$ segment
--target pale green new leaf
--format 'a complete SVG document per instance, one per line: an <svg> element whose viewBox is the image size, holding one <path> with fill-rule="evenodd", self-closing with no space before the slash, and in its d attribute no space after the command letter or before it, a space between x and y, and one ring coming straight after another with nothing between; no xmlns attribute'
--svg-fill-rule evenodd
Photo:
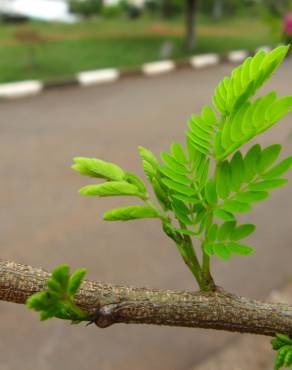
<svg viewBox="0 0 292 370"><path fill-rule="evenodd" d="M138 219L153 218L158 218L160 217L156 210L154 208L145 206L128 206L130 207L125 207L113 209L108 211L103 215L103 219L106 221L125 221Z"/></svg>
<svg viewBox="0 0 292 370"><path fill-rule="evenodd" d="M71 168L77 171L82 175L99 178L103 178L108 180L119 181L123 180L125 177L125 173L120 167L115 164L108 162L103 161L99 159L81 157L77 157L72 160L76 163Z"/></svg>
<svg viewBox="0 0 292 370"><path fill-rule="evenodd" d="M113 182L108 182L100 184L94 185L89 185L84 187L79 190L80 194L86 196L97 196L101 197L114 196L136 196L140 197L144 195L139 192L136 186L132 185L125 181L111 181Z"/></svg>
<svg viewBox="0 0 292 370"><path fill-rule="evenodd" d="M77 292L80 287L85 275L86 275L87 271L86 269L79 269L75 271L71 276L68 283L68 293L72 296L74 296Z"/></svg>
<svg viewBox="0 0 292 370"><path fill-rule="evenodd" d="M132 173L128 172L126 172L125 180L129 183L133 185L142 193L147 194L147 190L145 185L144 183L139 177Z"/></svg>

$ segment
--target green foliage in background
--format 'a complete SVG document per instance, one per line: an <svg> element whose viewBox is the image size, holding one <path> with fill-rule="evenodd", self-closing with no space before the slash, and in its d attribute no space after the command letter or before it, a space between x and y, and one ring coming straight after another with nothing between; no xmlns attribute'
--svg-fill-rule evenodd
<svg viewBox="0 0 292 370"><path fill-rule="evenodd" d="M70 3L70 10L74 13L75 13L84 17L87 17L95 15L100 14L103 6L102 4L102 0L86 0L82 1L78 0L71 0Z"/></svg>
<svg viewBox="0 0 292 370"><path fill-rule="evenodd" d="M234 255L245 256L251 255L256 250L245 241L255 230L256 226L250 223L242 224L238 221L238 215L251 211L254 204L268 198L272 190L287 184L288 180L283 177L292 166L292 156L280 160L281 145L275 144L262 148L259 144L254 144L242 152L242 147L263 132L275 125L292 110L292 96L278 97L275 91L255 97L261 87L273 74L282 62L288 52L289 46L281 46L268 53L260 51L253 57L248 58L221 81L215 89L212 99L212 103L203 107L201 113L190 117L185 135L185 146L174 142L168 151L161 152L159 160L149 149L139 146L139 152L145 174L155 196L150 195L145 183L141 178L113 163L94 158L76 157L72 168L84 176L99 180L100 182L84 186L80 190L80 195L94 197L126 196L135 200L134 204L109 210L102 216L105 221L125 221L151 218L160 220L162 228L166 235L174 241L178 251L199 285L201 291L209 292L217 290L212 276L210 263L212 257L228 262ZM88 320L74 303L74 296L82 280L84 272L77 271L77 282L72 289L69 277L69 268L63 266L54 272L48 284L48 292L34 294L28 301L28 306L41 312L42 320L54 316L75 321ZM273 346L278 351L275 369L290 365L292 360L291 339L279 334L273 342Z"/></svg>

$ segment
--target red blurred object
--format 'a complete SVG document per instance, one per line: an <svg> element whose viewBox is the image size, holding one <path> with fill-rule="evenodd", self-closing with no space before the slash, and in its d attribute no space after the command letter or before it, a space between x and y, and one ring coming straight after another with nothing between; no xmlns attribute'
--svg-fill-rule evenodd
<svg viewBox="0 0 292 370"><path fill-rule="evenodd" d="M292 36L292 13L288 13L290 14L285 15L284 20L284 27L283 31L285 35L287 35Z"/></svg>

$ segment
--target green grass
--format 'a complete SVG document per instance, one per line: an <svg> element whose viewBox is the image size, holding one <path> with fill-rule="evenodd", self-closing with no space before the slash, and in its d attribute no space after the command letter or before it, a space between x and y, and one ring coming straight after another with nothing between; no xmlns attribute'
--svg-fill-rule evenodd
<svg viewBox="0 0 292 370"><path fill-rule="evenodd" d="M10 25L0 25L0 82L6 82L30 79L51 79L68 77L79 71L113 67L124 68L130 68L138 66L144 63L160 59L160 50L163 43L167 40L173 42L173 58L183 58L190 54L185 50L183 37L184 29L182 19L174 19L167 22L156 19L143 18L135 21L120 20L94 20L71 25L39 23L32 23L20 26ZM200 17L198 29L198 42L197 49L191 54L211 52L224 52L234 49L254 49L259 46L279 42L279 35L271 35L268 27L259 19L243 18L224 20L219 23L215 23ZM15 33L24 30L33 30L44 42L34 45L21 42L16 38Z"/></svg>

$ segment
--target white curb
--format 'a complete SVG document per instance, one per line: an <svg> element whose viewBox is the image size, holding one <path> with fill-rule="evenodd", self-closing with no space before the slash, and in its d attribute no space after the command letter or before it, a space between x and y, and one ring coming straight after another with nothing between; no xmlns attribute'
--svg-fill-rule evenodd
<svg viewBox="0 0 292 370"><path fill-rule="evenodd" d="M191 58L190 61L191 66L195 68L203 68L209 66L218 64L220 62L220 58L218 54L206 54L202 55L198 55Z"/></svg>
<svg viewBox="0 0 292 370"><path fill-rule="evenodd" d="M227 57L229 61L233 63L237 63L241 62L246 59L249 55L248 51L244 50L237 50L235 51L229 52Z"/></svg>
<svg viewBox="0 0 292 370"><path fill-rule="evenodd" d="M272 49L272 47L268 46L263 46L258 48L254 51L257 53L258 51L262 51L261 50L266 52L267 53L271 51Z"/></svg>
<svg viewBox="0 0 292 370"><path fill-rule="evenodd" d="M155 75L169 72L175 69L175 64L174 62L170 60L166 60L166 61L157 62L149 63L142 65L142 72L147 75Z"/></svg>
<svg viewBox="0 0 292 370"><path fill-rule="evenodd" d="M80 85L85 86L93 85L98 84L113 82L117 80L119 78L120 74L119 70L115 69L103 69L101 70L91 71L81 72L77 75L77 79Z"/></svg>
<svg viewBox="0 0 292 370"><path fill-rule="evenodd" d="M0 98L14 98L32 95L38 94L42 89L43 91L43 83L40 81L23 81L21 82L9 83L0 85Z"/></svg>

